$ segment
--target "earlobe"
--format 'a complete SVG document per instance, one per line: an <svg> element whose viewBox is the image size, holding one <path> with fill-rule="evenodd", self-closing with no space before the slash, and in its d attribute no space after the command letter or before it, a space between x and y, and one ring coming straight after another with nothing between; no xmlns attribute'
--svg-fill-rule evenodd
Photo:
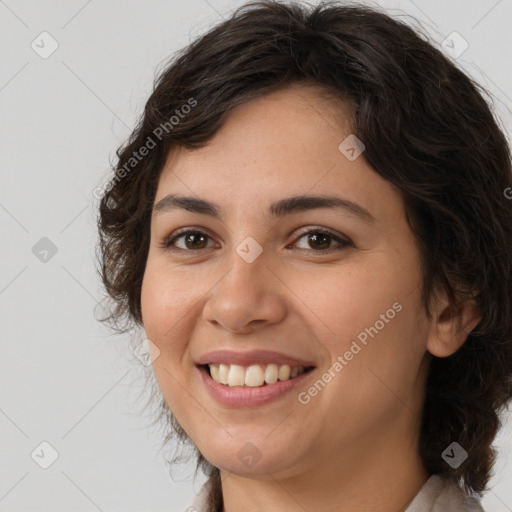
<svg viewBox="0 0 512 512"><path fill-rule="evenodd" d="M437 357L447 357L453 354L462 346L473 329L477 326L481 319L480 309L477 300L473 299L469 299L459 302L458 305L450 305L445 297L438 305L438 308L432 320L431 327L427 343L427 350L433 355Z"/></svg>

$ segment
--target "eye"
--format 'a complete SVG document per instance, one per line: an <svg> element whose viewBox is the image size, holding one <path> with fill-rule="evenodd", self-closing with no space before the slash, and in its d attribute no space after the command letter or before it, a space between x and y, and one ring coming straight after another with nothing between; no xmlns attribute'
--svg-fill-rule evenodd
<svg viewBox="0 0 512 512"><path fill-rule="evenodd" d="M347 247L354 246L352 242L325 228L311 228L307 231L303 232L292 246L287 246L287 248L297 245L298 241L305 239L305 243L309 247L299 247L300 250L319 253L329 253L341 250ZM175 250L189 252L212 248L212 245L208 246L208 242L212 240L210 236L204 232L197 229L184 228L175 232L165 239L158 246L169 251ZM332 246L333 241L336 245Z"/></svg>
<svg viewBox="0 0 512 512"><path fill-rule="evenodd" d="M296 245L299 240L305 239L305 243L306 247L298 248L308 251L329 253L343 249L349 246L353 246L353 243L347 239L345 239L331 231L324 228L314 228L302 233L295 243ZM331 244L333 241L338 244L333 246Z"/></svg>
<svg viewBox="0 0 512 512"><path fill-rule="evenodd" d="M183 230L179 230L163 241L163 243L158 246L167 250L173 250L175 249L185 251L193 251L207 248L207 242L212 239L205 233L199 230L189 229L185 229Z"/></svg>

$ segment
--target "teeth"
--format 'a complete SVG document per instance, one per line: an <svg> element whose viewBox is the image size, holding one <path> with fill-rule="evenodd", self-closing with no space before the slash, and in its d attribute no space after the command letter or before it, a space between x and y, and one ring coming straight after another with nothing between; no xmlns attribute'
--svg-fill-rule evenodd
<svg viewBox="0 0 512 512"><path fill-rule="evenodd" d="M219 383L232 387L237 386L256 387L268 384L272 384L278 381L283 381L291 379L305 372L305 366L297 366L291 367L288 365L279 365L275 364L261 365L257 364L246 367L240 365L210 364L209 366L211 378Z"/></svg>
<svg viewBox="0 0 512 512"><path fill-rule="evenodd" d="M228 386L243 386L245 382L245 372L243 367L238 365L230 365L227 381Z"/></svg>
<svg viewBox="0 0 512 512"><path fill-rule="evenodd" d="M245 382L244 382L246 386L254 387L263 385L265 381L265 376L261 366L257 365L249 366L245 372Z"/></svg>
<svg viewBox="0 0 512 512"><path fill-rule="evenodd" d="M221 364L219 366L219 375L218 382L222 384L227 384L228 382L229 365Z"/></svg>
<svg viewBox="0 0 512 512"><path fill-rule="evenodd" d="M278 365L274 364L268 364L266 368L264 377L267 384L272 384L278 381L279 368Z"/></svg>
<svg viewBox="0 0 512 512"><path fill-rule="evenodd" d="M219 365L210 365L210 372L212 377L215 381L220 382L220 374Z"/></svg>
<svg viewBox="0 0 512 512"><path fill-rule="evenodd" d="M291 371L290 366L286 365L282 365L281 367L280 365L278 376L280 381L288 380L290 377L290 373Z"/></svg>

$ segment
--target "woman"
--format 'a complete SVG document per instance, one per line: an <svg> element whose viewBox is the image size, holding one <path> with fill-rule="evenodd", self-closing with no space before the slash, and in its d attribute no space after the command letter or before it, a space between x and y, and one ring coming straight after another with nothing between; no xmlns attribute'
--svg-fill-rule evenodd
<svg viewBox="0 0 512 512"><path fill-rule="evenodd" d="M109 189L101 200L99 224L103 283L115 306L109 320L143 328L153 352L152 367L162 401L161 416L169 421L168 440L190 441L196 450L198 464L210 477L190 511L379 511L482 510L478 500L488 483L494 455L491 445L500 424L500 414L512 396L511 267L512 242L511 163L508 145L477 85L439 51L404 24L374 9L331 3L311 8L297 3L257 2L246 5L183 51L162 71L136 130L120 150Z"/></svg>

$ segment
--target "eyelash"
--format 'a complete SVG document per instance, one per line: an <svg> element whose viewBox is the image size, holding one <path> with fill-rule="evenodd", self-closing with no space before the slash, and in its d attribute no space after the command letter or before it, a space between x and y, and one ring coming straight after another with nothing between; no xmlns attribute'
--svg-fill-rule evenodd
<svg viewBox="0 0 512 512"><path fill-rule="evenodd" d="M314 227L306 231L299 234L294 243L297 242L305 236L311 234L317 234L326 235L339 244L338 246L318 250L312 249L299 249L308 253L328 254L350 247L354 247L354 244L348 239L343 238L339 236L334 232L326 228ZM175 241L187 234L204 235L211 240L211 237L206 233L198 229L184 228L175 232L168 237L164 239L162 243L158 244L159 247L168 251L176 251L193 253L197 251L205 250L208 248L198 249L183 249L174 246Z"/></svg>

